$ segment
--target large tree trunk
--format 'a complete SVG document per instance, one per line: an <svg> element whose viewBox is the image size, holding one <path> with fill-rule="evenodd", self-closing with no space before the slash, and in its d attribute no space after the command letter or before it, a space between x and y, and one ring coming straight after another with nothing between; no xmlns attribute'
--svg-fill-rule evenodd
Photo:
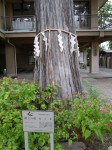
<svg viewBox="0 0 112 150"><path fill-rule="evenodd" d="M79 93L81 94L83 90L80 76L78 58L77 51L73 51L71 54L70 45L70 38L71 34L67 32L75 33L75 30L73 16L74 16L73 9L73 0L35 0L35 5L36 25L36 31L38 35L39 39L40 53L39 57L36 57L36 59L37 75L35 71L35 78L37 78L39 83L41 87L42 88L49 84L53 85L58 84L59 86L58 93L58 97L64 99L65 97L69 97L72 98L75 93ZM48 46L46 51L46 48L45 42L43 39L43 35L42 37L41 31L45 30L47 29L51 29L44 32L46 37L48 40ZM60 51L61 47L60 49L58 38L59 33L61 34L64 48L63 51ZM64 32L58 32L58 30L51 30L54 29L64 30Z"/></svg>

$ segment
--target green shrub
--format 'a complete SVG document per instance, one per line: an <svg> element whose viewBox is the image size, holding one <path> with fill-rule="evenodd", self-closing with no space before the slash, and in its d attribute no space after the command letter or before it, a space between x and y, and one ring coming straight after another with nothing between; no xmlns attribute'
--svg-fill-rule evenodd
<svg viewBox="0 0 112 150"><path fill-rule="evenodd" d="M38 85L34 84L35 83L28 82L24 80L18 79L20 80L8 78L4 78L0 80L0 125L1 123L0 130L0 149L3 150L18 150L23 148L24 146L24 140L22 128L22 122L21 111L25 109L25 110L28 109L34 110L37 108L34 106L35 98L36 93L37 95L38 89Z"/></svg>
<svg viewBox="0 0 112 150"><path fill-rule="evenodd" d="M93 136L97 136L103 143L103 136L105 133L109 136L112 131L112 116L109 114L112 108L112 104L106 104L102 102L96 97L88 97L82 96L84 97L75 96L75 100L67 100L66 104L59 100L56 99L56 90L57 86L53 86L48 85L45 89L40 90L38 84L19 79L4 78L0 80L0 138L0 150L24 150L24 136L22 126L22 110L53 110L55 115L55 131L54 135L55 149L58 150L62 150L60 143L63 142L67 142L71 145L73 141L80 141L87 142L91 140ZM49 134L39 133L29 133L29 150L49 150L50 143Z"/></svg>
<svg viewBox="0 0 112 150"><path fill-rule="evenodd" d="M111 131L112 133L112 117L110 114L110 109L112 108L112 104L104 104L98 99L91 99L79 98L75 98L73 102L69 102L68 104L63 105L63 103L61 101L55 102L51 105L52 109L55 110L55 133L59 135L57 136L61 138L57 139L60 141L67 141L70 143L72 143L72 141L78 141L89 142L94 136L98 137L103 143L103 135L106 134L109 138ZM58 106L57 104L58 102Z"/></svg>

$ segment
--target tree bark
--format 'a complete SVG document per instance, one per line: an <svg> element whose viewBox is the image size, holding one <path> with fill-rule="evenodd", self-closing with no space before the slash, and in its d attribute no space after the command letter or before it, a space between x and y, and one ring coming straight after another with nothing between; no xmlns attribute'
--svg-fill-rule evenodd
<svg viewBox="0 0 112 150"><path fill-rule="evenodd" d="M45 32L46 36L48 40L48 50L46 51L45 45L45 41L43 41L43 36L41 35L39 36L40 56L36 59L37 75L35 71L35 77L37 78L41 88L45 88L44 87L49 84L52 85L58 84L59 85L58 92L58 97L64 100L65 97L68 97L73 98L74 93L78 93L82 94L83 90L82 82L81 80L78 61L77 50L72 53L70 51L70 34L65 32L61 32L64 49L61 53L59 43L57 37L59 33L58 30L63 30L68 32L75 33L74 18L73 20L74 15L73 10L73 0L35 0L35 5L36 25L36 32L37 34L44 30L49 29L59 29L57 30L49 30Z"/></svg>

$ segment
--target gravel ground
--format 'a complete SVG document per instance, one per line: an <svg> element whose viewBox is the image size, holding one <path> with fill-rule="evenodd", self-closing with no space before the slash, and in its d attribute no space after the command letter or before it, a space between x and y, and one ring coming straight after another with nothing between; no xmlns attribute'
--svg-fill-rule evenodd
<svg viewBox="0 0 112 150"><path fill-rule="evenodd" d="M83 81L86 80L87 80L92 87L94 87L95 91L96 89L102 99L104 99L111 100L112 102L112 78L100 78L96 79L92 78L84 78Z"/></svg>
<svg viewBox="0 0 112 150"><path fill-rule="evenodd" d="M92 87L96 89L100 96L101 97L105 99L110 100L112 101L112 69L107 69L101 68L99 73L97 74L90 74L88 70L81 70L81 74L83 81L86 80L87 80Z"/></svg>

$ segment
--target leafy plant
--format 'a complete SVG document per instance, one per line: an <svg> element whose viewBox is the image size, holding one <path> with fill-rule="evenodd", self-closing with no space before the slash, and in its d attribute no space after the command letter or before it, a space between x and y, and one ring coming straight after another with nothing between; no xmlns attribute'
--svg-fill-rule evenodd
<svg viewBox="0 0 112 150"><path fill-rule="evenodd" d="M22 126L22 110L47 110L55 95L55 90L57 86L51 87L53 86L48 85L45 89L39 90L39 85L33 82L30 82L26 80L19 79L13 79L4 77L3 79L0 79L0 128L0 150L23 150L24 148L24 136ZM50 141L49 134L38 133L29 133L29 146L30 150L49 150ZM55 148L60 147L58 143Z"/></svg>
<svg viewBox="0 0 112 150"><path fill-rule="evenodd" d="M112 17L111 13L112 9L112 4L109 2L107 2L99 11L99 24L100 28L107 28L111 27L111 23L112 21L111 17Z"/></svg>
<svg viewBox="0 0 112 150"><path fill-rule="evenodd" d="M24 109L28 109L35 110L36 108L34 104L35 99L39 86L34 83L19 79L20 80L8 78L4 78L0 80L0 125L1 123L0 132L0 149L3 150L3 149L12 150L22 149L24 146L24 141L22 127L22 120L21 111Z"/></svg>
<svg viewBox="0 0 112 150"><path fill-rule="evenodd" d="M54 141L56 150L62 150L61 142L68 142L70 146L73 141L78 141L89 142L93 136L98 137L103 143L103 135L105 134L109 135L112 131L112 114L111 116L112 108L112 104L107 104L101 101L96 97L89 96L85 96L79 97L81 96L75 95L74 101L69 99L64 103L60 100L56 98L56 92L57 86L52 86L48 85L45 89L40 89L38 84L24 80L18 79L4 78L0 80L0 138L0 150L24 150L24 138L22 126L22 113L21 115L22 110L50 110L54 111L55 117L55 124ZM49 150L50 141L49 134L39 133L29 133L29 150Z"/></svg>

